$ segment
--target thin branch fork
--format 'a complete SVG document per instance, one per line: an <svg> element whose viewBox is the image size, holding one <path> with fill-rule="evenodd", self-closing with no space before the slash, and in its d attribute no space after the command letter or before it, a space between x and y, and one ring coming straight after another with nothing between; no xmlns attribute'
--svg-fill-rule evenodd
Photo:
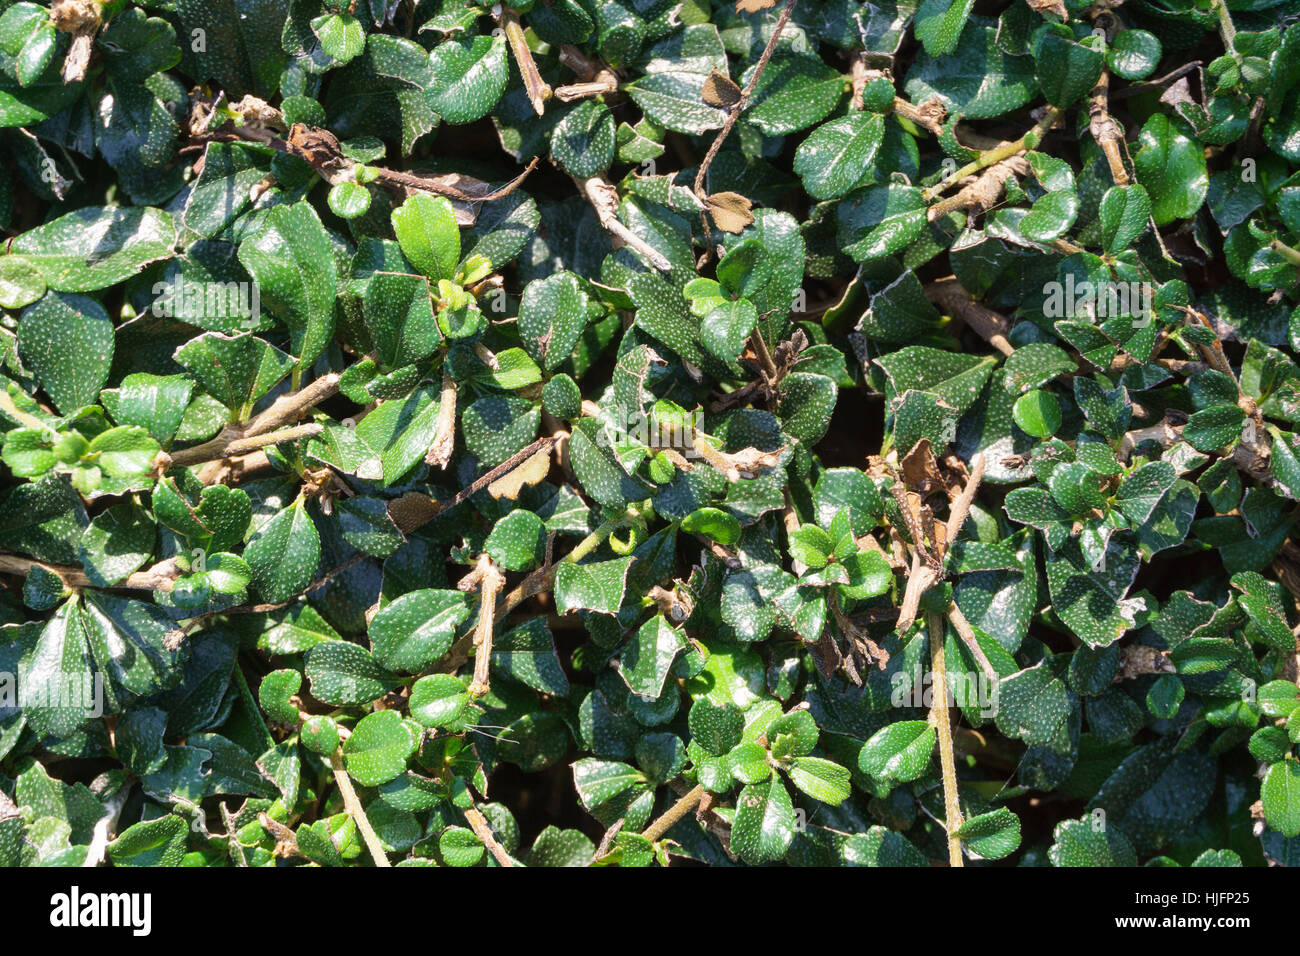
<svg viewBox="0 0 1300 956"><path fill-rule="evenodd" d="M931 222L955 211L975 209L982 212L990 209L1001 200L1008 180L1017 175L1022 176L1029 172L1029 164L1023 157L1013 156L989 167L974 180L953 196L943 199L929 207L926 218Z"/></svg>
<svg viewBox="0 0 1300 956"><path fill-rule="evenodd" d="M269 407L244 425L229 425L217 437L198 446L158 455L158 463L162 471L173 466L189 466L245 454L272 444L309 437L322 431L324 427L313 423L274 431L339 391L340 374L331 372L317 379L299 391L280 397Z"/></svg>
<svg viewBox="0 0 1300 956"><path fill-rule="evenodd" d="M341 144L335 135L326 129L299 124L292 126L287 138L275 135L264 128L255 126L237 126L230 121L216 130L195 132L191 140L197 144L213 141L226 142L253 142L296 157L306 162L329 183L356 182L357 164L343 154ZM535 156L524 171L504 186L494 191L467 191L445 181L443 177L425 177L402 171L365 164L375 181L390 188L403 188L432 193L463 203L482 203L504 198L515 191L541 161Z"/></svg>
<svg viewBox="0 0 1300 956"><path fill-rule="evenodd" d="M671 272L672 265L665 255L641 238L618 219L617 212L619 202L618 189L601 175L574 180L580 192L592 206L602 227L614 237L617 245L625 246L640 254L656 268L662 272Z"/></svg>
<svg viewBox="0 0 1300 956"><path fill-rule="evenodd" d="M1015 351L1007 337L1011 326L1005 317L975 300L954 275L936 281L925 288L926 298L946 313L960 319L977 334L1004 355L1009 356Z"/></svg>
<svg viewBox="0 0 1300 956"><path fill-rule="evenodd" d="M505 575L487 553L480 555L473 571L458 583L459 590L467 592L477 591L480 595L478 619L474 631L475 662L473 679L467 691L474 698L484 697L489 691L490 663L494 634L497 599L505 583Z"/></svg>
<svg viewBox="0 0 1300 956"><path fill-rule="evenodd" d="M927 203L932 202L954 183L1005 160L1037 147L1042 138L1055 124L1060 117L1060 110L1050 106L1036 125L1017 140L1007 142L984 152L970 163L923 191L922 196Z"/></svg>

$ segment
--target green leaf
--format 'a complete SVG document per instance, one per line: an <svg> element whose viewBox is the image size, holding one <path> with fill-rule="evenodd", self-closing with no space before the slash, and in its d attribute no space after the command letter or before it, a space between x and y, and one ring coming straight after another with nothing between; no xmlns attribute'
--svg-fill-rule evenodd
<svg viewBox="0 0 1300 956"><path fill-rule="evenodd" d="M376 272L367 283L364 306L365 323L380 362L387 368L398 369L424 359L433 353L441 342L441 335L433 311L429 281L421 276ZM394 213L395 220L402 210Z"/></svg>
<svg viewBox="0 0 1300 956"><path fill-rule="evenodd" d="M1091 819L1086 817L1081 820L1069 820L1057 824L1053 834L1053 843L1047 852L1052 865L1059 867L1100 867L1107 866L1132 867L1137 865L1137 857L1130 842L1118 828L1113 826L1098 825Z"/></svg>
<svg viewBox="0 0 1300 956"><path fill-rule="evenodd" d="M376 660L392 670L416 673L431 665L449 650L456 634L456 628L469 617L470 610L466 594L452 590L422 589L406 593L380 610L370 622L369 633Z"/></svg>
<svg viewBox="0 0 1300 956"><path fill-rule="evenodd" d="M99 587L111 587L145 565L153 554L157 533L155 524L145 510L130 502L124 502L108 509L94 518L82 536L79 546L82 565L92 583Z"/></svg>
<svg viewBox="0 0 1300 956"><path fill-rule="evenodd" d="M745 726L744 714L734 705L728 703L718 704L704 697L693 702L689 715L689 725L692 743L697 744L708 753L718 757L725 754L740 742Z"/></svg>
<svg viewBox="0 0 1300 956"><path fill-rule="evenodd" d="M724 111L703 102L701 94L709 73L683 69L668 69L658 72L648 73L621 86L641 109L649 120L667 129L692 135L698 135L723 126L726 116Z"/></svg>
<svg viewBox="0 0 1300 956"><path fill-rule="evenodd" d="M549 372L559 367L570 358L587 325L588 299L575 274L561 270L545 278L531 281L524 290L519 308L518 323L524 347L530 356Z"/></svg>
<svg viewBox="0 0 1300 956"><path fill-rule="evenodd" d="M257 282L263 303L290 327L292 345L302 368L310 365L326 347L334 333L334 302L337 291L337 276L330 240L314 208L307 201L273 208L266 217L264 226L258 233L241 241L238 252L239 260Z"/></svg>
<svg viewBox="0 0 1300 956"><path fill-rule="evenodd" d="M366 38L361 24L355 17L337 14L328 14L314 18L311 22L311 28L319 39L323 52L341 65L349 62L363 51Z"/></svg>
<svg viewBox="0 0 1300 956"><path fill-rule="evenodd" d="M919 189L906 186L891 185L870 187L859 194L857 198L841 203L837 211L839 226L838 240L844 252L860 262L878 259L901 250L920 236L926 225L926 204Z"/></svg>
<svg viewBox="0 0 1300 956"><path fill-rule="evenodd" d="M1020 220L1020 228L1023 235L1030 240L1041 243L1048 243L1064 234L1074 225L1079 209L1079 199L1073 188L1049 192L1036 201L1030 211Z"/></svg>
<svg viewBox="0 0 1300 956"><path fill-rule="evenodd" d="M244 556L253 574L253 581L260 595L269 603L285 602L305 589L313 580L321 555L320 537L312 518L301 499L279 512L250 539Z"/></svg>
<svg viewBox="0 0 1300 956"><path fill-rule="evenodd" d="M138 207L88 207L77 210L22 234L12 243L10 251L23 256L42 273L49 288L62 292L84 292L105 289L137 274L149 264L172 257L176 233L172 217L162 209Z"/></svg>
<svg viewBox="0 0 1300 956"><path fill-rule="evenodd" d="M566 172L579 179L585 179L604 172L613 164L615 152L615 121L608 108L601 101L588 99L579 103L557 124L551 138L552 156Z"/></svg>
<svg viewBox="0 0 1300 956"><path fill-rule="evenodd" d="M339 640L328 640L311 647L307 652L304 671L311 684L312 695L323 702L337 706L355 706L368 703L382 696L398 685L398 678L381 666L367 650L355 644Z"/></svg>
<svg viewBox="0 0 1300 956"><path fill-rule="evenodd" d="M988 813L980 814L965 821L955 834L961 838L964 849L982 859L1000 859L1009 855L1019 847L1021 839L1020 819L1010 810L1004 807Z"/></svg>
<svg viewBox="0 0 1300 956"><path fill-rule="evenodd" d="M22 308L40 299L45 293L47 286L44 276L34 263L21 256L12 254L0 257L0 308L11 309Z"/></svg>
<svg viewBox="0 0 1300 956"><path fill-rule="evenodd" d="M713 356L728 364L734 363L740 356L758 321L757 310L748 299L740 299L735 301L723 302L710 310L704 318L701 329L701 343Z"/></svg>
<svg viewBox="0 0 1300 956"><path fill-rule="evenodd" d="M567 696L570 684L557 655L553 637L541 618L535 618L497 638L493 645L491 664L493 671L507 676L539 691L557 697Z"/></svg>
<svg viewBox="0 0 1300 956"><path fill-rule="evenodd" d="M1135 625L1137 613L1144 608L1144 599L1126 597L1138 569L1140 558L1134 551L1120 547L1114 541L1098 556L1100 560L1095 564L1086 559L1077 540L1072 539L1046 560L1047 576L1055 613L1087 644L1096 648L1112 643Z"/></svg>
<svg viewBox="0 0 1300 956"><path fill-rule="evenodd" d="M158 818L137 823L127 828L108 844L108 854L115 866L174 867L180 866L184 857L188 827L185 820L176 814L168 814Z"/></svg>
<svg viewBox="0 0 1300 956"><path fill-rule="evenodd" d="M740 522L734 515L716 508L707 507L696 510L682 520L682 529L689 533L702 535L726 547L732 546L740 540L741 532Z"/></svg>
<svg viewBox="0 0 1300 956"><path fill-rule="evenodd" d="M108 377L115 350L114 326L102 307L93 300L83 296L54 293L46 296L23 312L18 328L18 350L23 361L35 375L58 409L66 414L95 402Z"/></svg>
<svg viewBox="0 0 1300 956"><path fill-rule="evenodd" d="M731 848L748 864L781 860L794 838L796 819L788 791L779 777L773 776L768 781L744 787L737 798L731 833Z"/></svg>
<svg viewBox="0 0 1300 956"><path fill-rule="evenodd" d="M466 726L470 697L462 680L450 674L436 674L418 679L412 687L410 699L410 715L423 726L429 728L441 728L459 732Z"/></svg>
<svg viewBox="0 0 1300 956"><path fill-rule="evenodd" d="M1208 176L1203 147L1196 139L1186 134L1178 123L1172 122L1162 113L1151 114L1139 136L1140 147L1133 158L1137 178L1150 195L1156 225L1166 225L1176 219L1189 218L1199 209L1208 192Z"/></svg>
<svg viewBox="0 0 1300 956"><path fill-rule="evenodd" d="M252 503L244 490L223 485L202 487L196 479L185 480L183 476L176 481L166 477L156 485L153 492L154 514L162 524L186 538L190 544L208 553L227 551L242 541L252 517Z"/></svg>
<svg viewBox="0 0 1300 956"><path fill-rule="evenodd" d="M348 774L364 786L379 786L395 778L405 771L407 759L415 752L416 743L408 726L397 711L388 710L369 714L362 718L343 746L343 756Z"/></svg>
<svg viewBox="0 0 1300 956"><path fill-rule="evenodd" d="M1074 42L1068 27L1048 25L1038 33L1034 45L1035 74L1041 89L1050 104L1059 108L1064 108L1072 105L1092 90L1105 66L1104 41L1098 43L1091 37L1080 43Z"/></svg>
<svg viewBox="0 0 1300 956"><path fill-rule="evenodd" d="M835 543L825 531L813 525L804 525L789 534L789 546L791 557L810 568L816 569L825 567L835 550Z"/></svg>
<svg viewBox="0 0 1300 956"><path fill-rule="evenodd" d="M610 560L589 562L582 564L567 562L560 564L556 571L555 584L556 610L562 615L581 609L596 611L608 614L617 614L622 604L628 570L633 560L630 556Z"/></svg>
<svg viewBox="0 0 1300 956"><path fill-rule="evenodd" d="M795 154L794 170L800 176L809 195L821 200L836 199L848 192L868 175L884 138L884 117L876 113L854 112L847 116L831 120L814 130L799 147Z"/></svg>
<svg viewBox="0 0 1300 956"><path fill-rule="evenodd" d="M686 647L686 641L681 632L670 625L660 613L642 625L624 647L618 661L618 669L629 689L642 697L657 698L661 695L670 670L679 653Z"/></svg>
<svg viewBox="0 0 1300 956"><path fill-rule="evenodd" d="M1199 411L1190 416L1183 430L1183 438L1199 451L1212 452L1234 443L1241 437L1245 416L1244 411L1236 405L1219 405Z"/></svg>
<svg viewBox="0 0 1300 956"><path fill-rule="evenodd" d="M929 55L935 57L947 56L955 50L974 4L974 0L923 0L916 14L915 33Z"/></svg>
<svg viewBox="0 0 1300 956"><path fill-rule="evenodd" d="M1023 431L1035 438L1046 439L1055 434L1062 424L1060 405L1054 394L1044 390L1032 390L1018 398L1013 408L1013 416L1016 423Z"/></svg>
<svg viewBox="0 0 1300 956"><path fill-rule="evenodd" d="M1152 212L1152 207L1147 191L1141 184L1114 186L1107 190L1102 199L1098 214L1104 249L1110 255L1116 255L1131 246L1144 232ZM1124 31L1128 33L1140 31Z"/></svg>
<svg viewBox="0 0 1300 956"><path fill-rule="evenodd" d="M282 380L294 366L293 358L261 339L250 334L230 336L210 331L191 340L176 350L174 357L209 393L234 413L243 413Z"/></svg>
<svg viewBox="0 0 1300 956"><path fill-rule="evenodd" d="M1293 759L1287 759L1271 766L1261 788L1261 797L1266 821L1273 829L1290 838L1300 835L1300 763Z"/></svg>
<svg viewBox="0 0 1300 956"><path fill-rule="evenodd" d="M769 62L752 94L743 118L768 136L779 136L794 132L817 123L831 113L847 90L846 78L814 56L795 53L777 53ZM742 84L747 83L753 71L752 66L742 78Z"/></svg>
<svg viewBox="0 0 1300 956"><path fill-rule="evenodd" d="M119 426L100 433L91 441L84 459L95 463L106 475L116 478L131 480L139 480L147 477L160 450L160 446L145 429L133 426Z"/></svg>
<svg viewBox="0 0 1300 956"><path fill-rule="evenodd" d="M1155 70L1161 57L1162 46L1158 38L1147 30L1139 29L1126 29L1118 34L1109 42L1106 53L1107 63L1111 71L1124 79L1132 81L1145 79Z"/></svg>
<svg viewBox="0 0 1300 956"><path fill-rule="evenodd" d="M532 867L588 867L595 855L596 847L580 830L564 830L549 825L538 837L525 858L525 865Z"/></svg>
<svg viewBox="0 0 1300 956"><path fill-rule="evenodd" d="M956 50L950 56L934 57L925 52L918 54L906 77L905 91L911 102L920 103L937 96L950 114L963 114L970 120L987 119L1005 114L1027 104L1039 91L1034 75L1034 62L1032 57L1008 54L999 46L997 29L984 21L969 24L961 33Z"/></svg>
<svg viewBox="0 0 1300 956"><path fill-rule="evenodd" d="M451 203L445 197L416 192L392 213L392 224L403 254L422 273L432 281L450 280L454 277L461 253L459 228Z"/></svg>
<svg viewBox="0 0 1300 956"><path fill-rule="evenodd" d="M858 758L858 768L864 774L886 783L906 782L921 776L929 765L936 738L936 731L925 721L910 720L892 723L875 733L861 748Z"/></svg>
<svg viewBox="0 0 1300 956"><path fill-rule="evenodd" d="M534 513L526 511L514 511L499 520L488 537L484 547L493 560L509 571L526 571L536 565L544 552L545 534L542 520Z"/></svg>
<svg viewBox="0 0 1300 956"><path fill-rule="evenodd" d="M850 776L849 770L832 761L821 758L804 756L795 759L789 771L791 782L800 790L812 798L833 806L838 806L851 795Z"/></svg>
<svg viewBox="0 0 1300 956"><path fill-rule="evenodd" d="M136 373L123 377L120 388L104 390L99 397L105 408L118 424L144 427L155 440L162 445L169 444L179 428L190 400L193 384L187 377L180 375L161 376L144 373Z"/></svg>
<svg viewBox="0 0 1300 956"><path fill-rule="evenodd" d="M425 98L429 107L449 123L458 124L471 123L493 110L504 91L509 74L505 37L479 36L465 39L448 39L434 48L429 61L432 81L425 89Z"/></svg>

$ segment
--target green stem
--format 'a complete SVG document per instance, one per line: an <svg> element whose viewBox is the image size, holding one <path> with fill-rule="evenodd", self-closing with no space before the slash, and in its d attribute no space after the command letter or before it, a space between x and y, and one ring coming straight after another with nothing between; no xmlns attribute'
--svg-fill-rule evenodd
<svg viewBox="0 0 1300 956"><path fill-rule="evenodd" d="M931 202L951 185L980 171L1028 150L1036 148L1043 136L1047 132L1060 116L1060 111L1052 106L1035 127L1016 140L1004 143L983 153L974 160L934 185L923 191L922 196L927 203Z"/></svg>
<svg viewBox="0 0 1300 956"><path fill-rule="evenodd" d="M0 388L0 411L21 424L25 427L44 432L51 432L55 430L39 419L19 409L7 392Z"/></svg>
<svg viewBox="0 0 1300 956"><path fill-rule="evenodd" d="M1225 0L1212 0L1212 4L1218 17L1220 33L1228 53L1235 59L1240 59L1235 47L1235 41L1236 31Z"/></svg>
<svg viewBox="0 0 1300 956"><path fill-rule="evenodd" d="M1300 266L1300 252L1278 240L1273 240L1270 244L1270 248L1284 258L1293 265Z"/></svg>

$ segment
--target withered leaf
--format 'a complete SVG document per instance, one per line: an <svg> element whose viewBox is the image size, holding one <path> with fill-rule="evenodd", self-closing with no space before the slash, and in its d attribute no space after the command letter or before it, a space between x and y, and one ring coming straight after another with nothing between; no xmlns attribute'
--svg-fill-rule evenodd
<svg viewBox="0 0 1300 956"><path fill-rule="evenodd" d="M702 90L702 98L706 104L720 108L728 109L740 102L742 95L742 89L724 73L714 69L706 80Z"/></svg>
<svg viewBox="0 0 1300 956"><path fill-rule="evenodd" d="M705 201L710 214L718 228L726 232L738 234L755 221L751 211L752 203L746 196L733 192L720 192L709 195Z"/></svg>
<svg viewBox="0 0 1300 956"><path fill-rule="evenodd" d="M547 476L550 466L550 447L543 447L518 466L489 485L488 492L495 499L515 499L524 486L536 485Z"/></svg>

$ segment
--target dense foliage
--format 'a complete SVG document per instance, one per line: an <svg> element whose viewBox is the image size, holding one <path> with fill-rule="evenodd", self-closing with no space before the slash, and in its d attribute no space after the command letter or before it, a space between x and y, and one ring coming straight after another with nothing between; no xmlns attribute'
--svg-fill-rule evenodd
<svg viewBox="0 0 1300 956"><path fill-rule="evenodd" d="M1300 13L1295 0L523 0L508 7L480 0L0 0L0 623L0 865L654 865L684 858L714 864L1300 865L1300 698L1297 687L1300 464Z"/></svg>

